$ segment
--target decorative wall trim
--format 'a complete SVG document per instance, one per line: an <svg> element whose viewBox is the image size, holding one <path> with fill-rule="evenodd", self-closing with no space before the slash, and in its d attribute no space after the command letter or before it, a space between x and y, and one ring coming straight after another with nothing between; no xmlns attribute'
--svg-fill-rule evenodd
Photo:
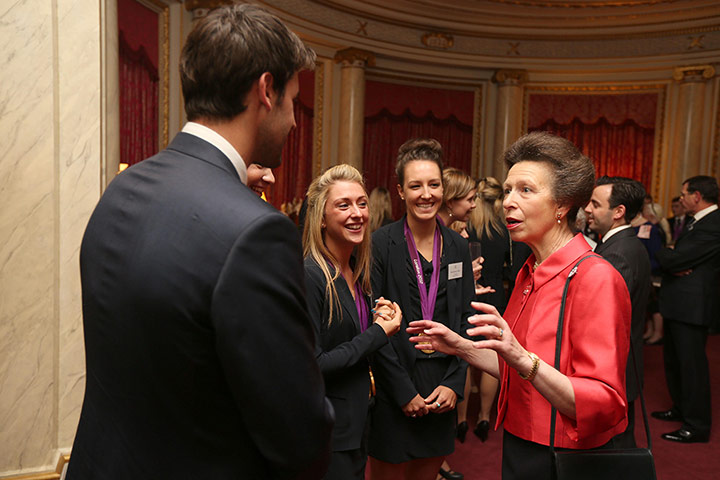
<svg viewBox="0 0 720 480"><path fill-rule="evenodd" d="M663 150L665 143L665 128L666 106L667 86L663 86L658 93L658 109L656 113L657 117L655 137L655 152L653 166L651 189L651 194L655 202L659 201L661 189L662 176Z"/></svg>
<svg viewBox="0 0 720 480"><path fill-rule="evenodd" d="M169 142L169 58L170 42L169 35L170 29L169 6L160 0L137 0L137 2L146 6L153 11L158 14L158 22L159 46L158 59L159 63L158 68L158 72L160 80L158 105L159 107L159 123L158 127L159 131L158 139L160 143L158 150L164 149Z"/></svg>
<svg viewBox="0 0 720 480"><path fill-rule="evenodd" d="M421 37L421 41L424 46L431 48L445 50L452 48L454 44L454 40L453 36L448 34L437 32L429 32L431 33L426 33Z"/></svg>
<svg viewBox="0 0 720 480"><path fill-rule="evenodd" d="M4 480L58 480L62 477L63 470L70 459L70 454L60 455L58 462L54 471L30 474L26 474L4 477Z"/></svg>
<svg viewBox="0 0 720 480"><path fill-rule="evenodd" d="M314 145L313 153L314 159L313 174L313 178L321 173L322 168L323 148L323 134L324 112L324 100L325 64L322 62L317 62L314 72Z"/></svg>
<svg viewBox="0 0 720 480"><path fill-rule="evenodd" d="M475 88L474 97L473 131L473 157L471 165L472 171L469 173L475 178L480 177L481 169L481 165L483 162L483 151L484 147L482 139L483 125L483 119L482 114L484 106L483 103L483 87L482 85Z"/></svg>
<svg viewBox="0 0 720 480"><path fill-rule="evenodd" d="M713 78L715 75L715 68L710 65L700 65L696 66L678 67L674 69L673 75L673 79L679 82L704 81Z"/></svg>
<svg viewBox="0 0 720 480"><path fill-rule="evenodd" d="M500 69L495 72L492 79L492 81L500 85L513 85L520 86L526 83L529 78L527 70L513 69Z"/></svg>
<svg viewBox="0 0 720 480"><path fill-rule="evenodd" d="M335 63L341 63L343 67L346 66L356 66L358 67L375 66L375 55L371 52L353 47L352 47L337 51L334 59Z"/></svg>

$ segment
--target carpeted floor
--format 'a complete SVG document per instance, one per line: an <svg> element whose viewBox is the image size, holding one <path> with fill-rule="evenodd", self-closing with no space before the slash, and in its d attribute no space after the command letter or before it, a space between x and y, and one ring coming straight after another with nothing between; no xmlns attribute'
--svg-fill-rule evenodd
<svg viewBox="0 0 720 480"><path fill-rule="evenodd" d="M711 442L702 444L679 444L662 440L659 435L679 428L679 424L664 422L650 418L653 452L655 460L658 480L710 480L720 478L720 433L717 428L711 433ZM456 442L456 451L447 459L453 469L464 474L467 480L500 480L502 431L491 432L488 442L483 443L469 431L465 443ZM648 412L667 409L671 405L664 378L662 352L662 346L646 346L644 351L645 359L645 395ZM720 335L709 336L707 348L711 375L713 402L713 414L716 424L720 419ZM640 445L645 445L645 438L638 401L636 436ZM476 408L471 402L469 412L472 419Z"/></svg>

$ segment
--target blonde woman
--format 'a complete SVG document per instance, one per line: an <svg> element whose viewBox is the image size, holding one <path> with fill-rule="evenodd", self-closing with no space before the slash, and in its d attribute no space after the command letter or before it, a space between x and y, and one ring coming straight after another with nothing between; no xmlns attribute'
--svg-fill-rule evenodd
<svg viewBox="0 0 720 480"><path fill-rule="evenodd" d="M384 226L393 222L392 209L392 205L389 191L383 187L376 187L371 191L369 199L370 207L370 223L369 227L371 233Z"/></svg>
<svg viewBox="0 0 720 480"><path fill-rule="evenodd" d="M325 479L363 479L367 455L365 433L371 387L370 355L388 342L388 338L398 331L402 317L400 306L381 298L370 308L370 235L368 231L368 201L360 173L350 165L339 165L331 168L311 183L307 194L308 204L303 237L308 308L316 335L316 356L325 380L326 394L334 407L336 419L333 433L331 462Z"/></svg>

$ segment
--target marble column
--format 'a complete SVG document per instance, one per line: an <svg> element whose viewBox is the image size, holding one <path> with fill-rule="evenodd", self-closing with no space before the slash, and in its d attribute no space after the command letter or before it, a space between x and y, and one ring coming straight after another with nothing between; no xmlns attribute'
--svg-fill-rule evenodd
<svg viewBox="0 0 720 480"><path fill-rule="evenodd" d="M354 48L349 48L337 52L334 59L336 63L341 63L341 80L339 122L338 155L337 159L338 163L347 163L354 166L362 172L365 87L365 67L375 65L375 58L373 53Z"/></svg>
<svg viewBox="0 0 720 480"><path fill-rule="evenodd" d="M669 184L670 192L679 191L682 181L692 176L702 174L712 174L703 167L702 151L703 147L703 133L706 129L704 122L706 103L706 92L709 80L715 76L714 66L706 65L679 67L674 70L673 77L676 82L677 94L677 104L674 114L674 128L672 132L672 146L669 159L669 169L670 175Z"/></svg>
<svg viewBox="0 0 720 480"><path fill-rule="evenodd" d="M528 81L528 73L524 70L517 70L504 69L496 71L492 81L498 84L495 124L494 152L492 168L488 169L501 183L505 176L505 166L497 160L507 147L520 137L522 133L523 93L523 85Z"/></svg>

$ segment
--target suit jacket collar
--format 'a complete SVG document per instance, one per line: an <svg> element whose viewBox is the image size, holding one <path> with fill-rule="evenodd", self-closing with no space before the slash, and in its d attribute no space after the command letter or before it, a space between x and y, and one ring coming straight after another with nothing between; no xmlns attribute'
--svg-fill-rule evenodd
<svg viewBox="0 0 720 480"><path fill-rule="evenodd" d="M242 183L235 167L229 159L219 149L208 142L194 135L186 133L179 132L168 146L166 150L173 150L205 162L210 164L225 171Z"/></svg>
<svg viewBox="0 0 720 480"><path fill-rule="evenodd" d="M361 330L360 322L355 301L345 280L341 274L334 282L339 301L344 311L352 320L356 328L356 332L360 332ZM371 318L368 318L368 323L371 323ZM365 297L364 293L362 297Z"/></svg>
<svg viewBox="0 0 720 480"><path fill-rule="evenodd" d="M632 238L638 236L633 228L627 228L615 233L606 241L601 242L594 251L599 254L605 251L611 249L615 245L629 238Z"/></svg>

